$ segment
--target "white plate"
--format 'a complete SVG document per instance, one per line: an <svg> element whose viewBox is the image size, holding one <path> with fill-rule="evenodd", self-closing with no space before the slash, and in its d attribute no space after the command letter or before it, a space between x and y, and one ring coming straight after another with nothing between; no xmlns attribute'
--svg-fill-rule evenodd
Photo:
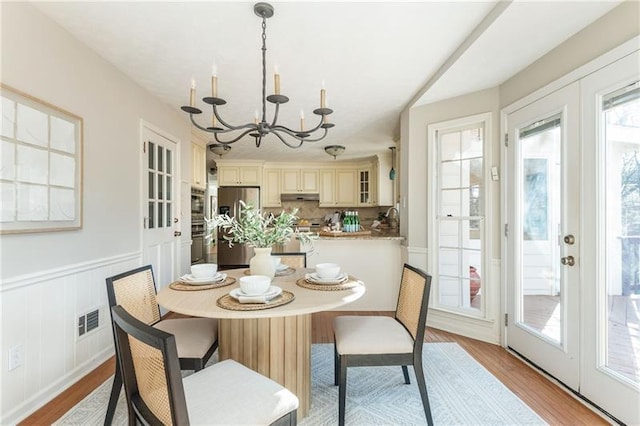
<svg viewBox="0 0 640 426"><path fill-rule="evenodd" d="M259 297L264 296L267 300L275 297L282 293L282 288L275 286L270 286L266 293L253 295L248 295L242 292L241 288L235 288L230 291L229 294L236 299L238 299L241 297Z"/></svg>
<svg viewBox="0 0 640 426"><path fill-rule="evenodd" d="M348 279L348 273L340 273L337 277L329 279L325 279L321 278L315 273L310 273L305 275L305 278L309 281L313 283L320 284L336 284L344 282Z"/></svg>
<svg viewBox="0 0 640 426"><path fill-rule="evenodd" d="M208 278L196 278L191 274L187 274L179 278L179 280L185 283L193 285L202 285L219 282L225 280L228 274L222 273L217 273L214 277Z"/></svg>

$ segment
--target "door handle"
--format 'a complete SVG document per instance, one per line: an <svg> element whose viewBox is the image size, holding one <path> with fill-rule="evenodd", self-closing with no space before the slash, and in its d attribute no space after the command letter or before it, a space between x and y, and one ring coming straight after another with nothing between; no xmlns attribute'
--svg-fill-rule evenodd
<svg viewBox="0 0 640 426"><path fill-rule="evenodd" d="M575 264L575 258L572 256L561 257L561 263L566 266L574 266Z"/></svg>
<svg viewBox="0 0 640 426"><path fill-rule="evenodd" d="M174 237L178 237L181 236L181 231L174 231Z"/></svg>

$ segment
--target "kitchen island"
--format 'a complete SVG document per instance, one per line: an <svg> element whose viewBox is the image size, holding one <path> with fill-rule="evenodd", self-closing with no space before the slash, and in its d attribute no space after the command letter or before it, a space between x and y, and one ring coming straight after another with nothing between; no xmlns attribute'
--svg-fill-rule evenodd
<svg viewBox="0 0 640 426"><path fill-rule="evenodd" d="M367 284L367 291L363 297L349 305L349 310L395 310L397 299L403 263L401 245L404 239L396 230L372 230L370 235L363 235L344 233L334 236L319 236L313 239L313 243L303 245L302 250L307 252L307 264L311 269L318 263L330 262L340 264L343 271L362 279Z"/></svg>

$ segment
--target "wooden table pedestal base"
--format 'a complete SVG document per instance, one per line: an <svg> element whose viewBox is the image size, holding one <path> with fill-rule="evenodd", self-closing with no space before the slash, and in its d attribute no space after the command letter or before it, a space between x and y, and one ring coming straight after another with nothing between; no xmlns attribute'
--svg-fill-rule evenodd
<svg viewBox="0 0 640 426"><path fill-rule="evenodd" d="M251 319L219 319L218 333L219 345L219 360L232 359L270 378L287 388L297 396L300 403L297 414L298 420L307 416L310 405L311 377L311 314L293 316Z"/></svg>

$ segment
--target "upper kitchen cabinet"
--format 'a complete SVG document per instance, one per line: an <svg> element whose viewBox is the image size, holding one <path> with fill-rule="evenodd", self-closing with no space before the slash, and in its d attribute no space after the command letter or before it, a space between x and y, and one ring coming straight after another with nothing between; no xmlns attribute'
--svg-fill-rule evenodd
<svg viewBox="0 0 640 426"><path fill-rule="evenodd" d="M335 196L336 192L336 186L335 169L321 169L319 173L319 207L332 207L336 206L336 201Z"/></svg>
<svg viewBox="0 0 640 426"><path fill-rule="evenodd" d="M358 170L355 168L346 168L344 169L336 169L335 174L335 179L336 183L335 190L335 206L352 207L357 205L358 197Z"/></svg>
<svg viewBox="0 0 640 426"><path fill-rule="evenodd" d="M281 207L281 170L277 168L269 168L265 167L263 175L262 187L261 191L262 195L262 207Z"/></svg>
<svg viewBox="0 0 640 426"><path fill-rule="evenodd" d="M283 168L281 171L281 193L319 193L319 169L310 168Z"/></svg>
<svg viewBox="0 0 640 426"><path fill-rule="evenodd" d="M191 186L205 189L207 183L206 170L206 152L205 147L192 140L191 147Z"/></svg>
<svg viewBox="0 0 640 426"><path fill-rule="evenodd" d="M262 182L262 162L230 162L218 161L218 186L260 186Z"/></svg>

